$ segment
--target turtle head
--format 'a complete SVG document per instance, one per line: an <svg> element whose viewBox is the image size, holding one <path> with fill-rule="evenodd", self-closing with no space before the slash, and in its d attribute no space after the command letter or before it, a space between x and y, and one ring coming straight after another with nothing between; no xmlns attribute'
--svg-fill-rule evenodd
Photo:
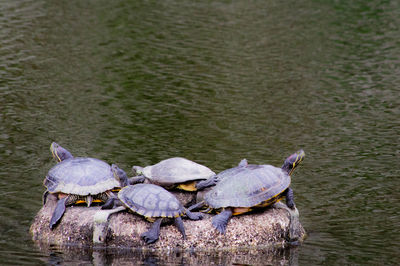
<svg viewBox="0 0 400 266"><path fill-rule="evenodd" d="M289 175L291 175L296 167L302 162L305 156L305 153L302 149L291 155L287 158L282 166L282 169Z"/></svg>
<svg viewBox="0 0 400 266"><path fill-rule="evenodd" d="M132 169L133 174L137 176L139 176L143 175L143 167L139 166L133 166Z"/></svg>
<svg viewBox="0 0 400 266"><path fill-rule="evenodd" d="M72 158L73 158L73 155L66 149L62 147L58 144L56 142L52 142L50 149L53 157L56 161L58 163L67 159Z"/></svg>
<svg viewBox="0 0 400 266"><path fill-rule="evenodd" d="M118 167L116 164L112 164L111 168L115 179L118 181L119 181L121 187L125 187L125 186L129 185L128 180L128 178L126 172Z"/></svg>

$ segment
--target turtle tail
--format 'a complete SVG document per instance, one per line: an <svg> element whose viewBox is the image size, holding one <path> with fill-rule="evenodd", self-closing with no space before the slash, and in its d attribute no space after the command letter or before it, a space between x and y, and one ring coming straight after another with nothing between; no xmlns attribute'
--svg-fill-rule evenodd
<svg viewBox="0 0 400 266"><path fill-rule="evenodd" d="M85 201L87 205L87 207L90 207L93 201L93 197L91 195L87 195L85 198Z"/></svg>

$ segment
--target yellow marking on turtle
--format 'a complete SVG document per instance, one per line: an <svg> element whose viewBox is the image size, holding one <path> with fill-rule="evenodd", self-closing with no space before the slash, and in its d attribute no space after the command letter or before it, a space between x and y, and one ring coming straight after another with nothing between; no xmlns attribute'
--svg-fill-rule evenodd
<svg viewBox="0 0 400 266"><path fill-rule="evenodd" d="M283 197L282 195L283 191L274 196L258 204L251 207L234 207L232 213L232 215L239 215L244 213L249 212L255 209L256 208L261 208L269 206L281 200ZM263 190L265 190L265 188L260 189Z"/></svg>
<svg viewBox="0 0 400 266"><path fill-rule="evenodd" d="M244 213L249 212L253 209L249 207L235 207L234 209L233 207L232 215L239 215Z"/></svg>
<svg viewBox="0 0 400 266"><path fill-rule="evenodd" d="M85 199L85 196L84 196L80 197L80 198L76 200L74 204L85 204L87 203ZM58 199L62 199L69 196L71 194L67 194L65 193L59 192L58 194L57 192ZM93 199L92 202L96 203L100 203L104 202L104 200L96 198L97 199Z"/></svg>
<svg viewBox="0 0 400 266"><path fill-rule="evenodd" d="M155 222L156 219L152 217L149 217L145 216L145 219L150 222L152 223Z"/></svg>
<svg viewBox="0 0 400 266"><path fill-rule="evenodd" d="M289 174L290 176L293 173L297 165L301 163L305 156L305 153L304 152L300 154L297 154L296 159L292 164L292 168Z"/></svg>
<svg viewBox="0 0 400 266"><path fill-rule="evenodd" d="M51 144L50 149L54 158L57 158L55 159L59 162L61 162L61 158L59 157L57 153L53 147L53 144L52 146Z"/></svg>
<svg viewBox="0 0 400 266"><path fill-rule="evenodd" d="M87 202L83 199L80 199L76 201L75 204L82 204ZM92 203L100 203L104 202L103 200L99 199L94 199L93 198Z"/></svg>
<svg viewBox="0 0 400 266"><path fill-rule="evenodd" d="M186 182L178 185L177 188L185 191L197 191L197 190L196 186L195 186L197 182L195 181L188 181L190 182Z"/></svg>

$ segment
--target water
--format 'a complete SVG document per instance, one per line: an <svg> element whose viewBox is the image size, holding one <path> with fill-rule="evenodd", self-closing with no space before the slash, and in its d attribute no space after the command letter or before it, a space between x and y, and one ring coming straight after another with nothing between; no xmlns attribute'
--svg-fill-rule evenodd
<svg viewBox="0 0 400 266"><path fill-rule="evenodd" d="M267 163L279 166L288 155L301 147L308 153L302 167L295 172L292 185L303 225L310 235L297 249L272 252L271 264L399 264L400 197L399 193L400 125L400 40L400 4L396 1L163 1L4 1L0 4L0 264L109 264L113 263L180 264L204 262L218 264L244 263L261 264L265 251L238 252L234 255L221 253L167 256L160 254L135 254L125 251L68 250L38 247L30 239L28 228L41 205L42 179L52 165L49 146L52 141L57 141L77 155L96 157L128 169L133 165L148 165L173 156L183 156L208 166L217 172L237 164L243 157L252 163Z"/></svg>

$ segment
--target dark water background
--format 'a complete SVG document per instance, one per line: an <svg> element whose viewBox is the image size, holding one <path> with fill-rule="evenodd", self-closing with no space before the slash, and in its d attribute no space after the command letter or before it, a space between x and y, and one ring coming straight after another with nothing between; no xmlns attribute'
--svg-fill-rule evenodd
<svg viewBox="0 0 400 266"><path fill-rule="evenodd" d="M100 1L2 0L0 8L0 264L108 264L112 263L179 264L203 261L200 253L193 262L190 254L171 256L132 254L117 251L106 254L89 251L71 251L39 248L31 242L28 230L32 219L41 206L42 179L52 165L49 146L55 140L77 155L96 157L128 169L133 165L149 165L169 157L182 156L206 165L217 172L235 165L244 157L252 163L281 165L285 157L301 147L306 151L307 157L302 167L295 173L292 184L303 225L310 234L305 243L296 249L277 252L272 263L309 265L314 264L400 264L400 192L400 1L355 1ZM259 264L264 253L255 251L246 257L238 256L234 263ZM213 263L227 264L232 254L210 253Z"/></svg>

